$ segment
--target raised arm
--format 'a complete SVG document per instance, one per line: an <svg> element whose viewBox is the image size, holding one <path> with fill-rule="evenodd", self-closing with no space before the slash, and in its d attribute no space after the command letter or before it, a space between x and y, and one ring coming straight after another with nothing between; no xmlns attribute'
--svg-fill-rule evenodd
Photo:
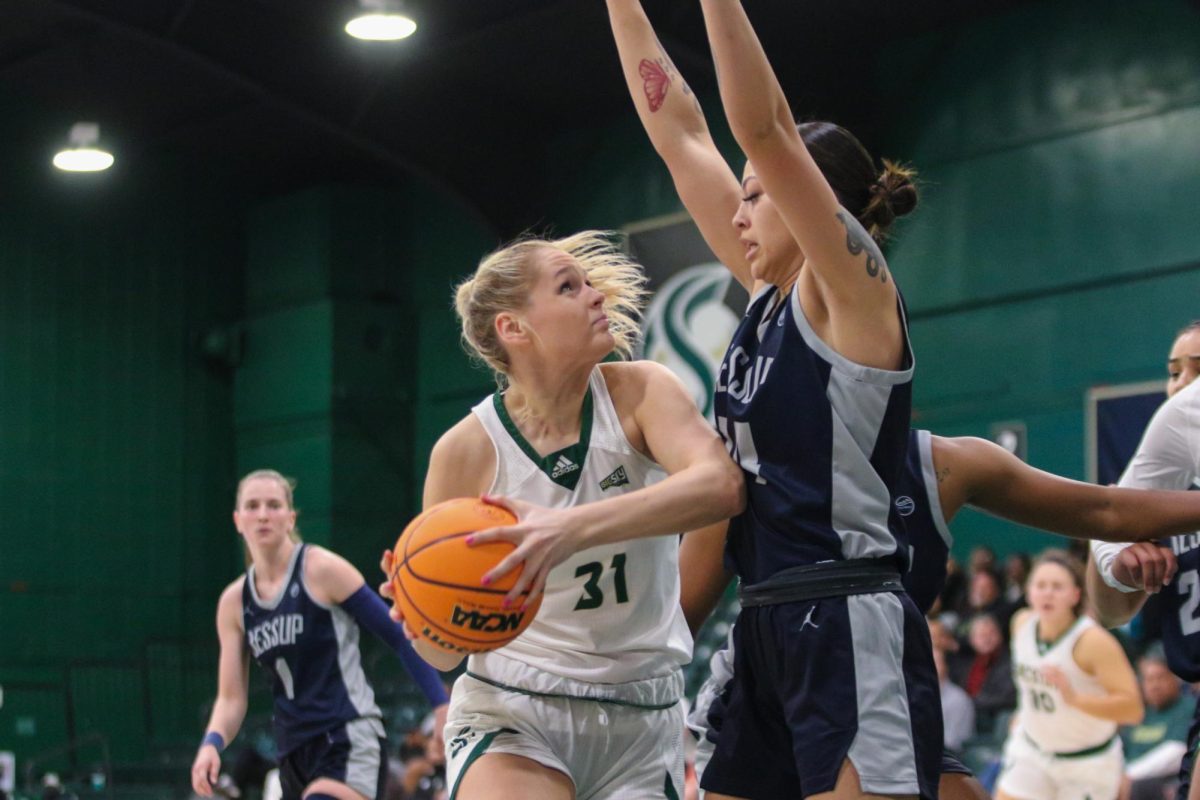
<svg viewBox="0 0 1200 800"><path fill-rule="evenodd" d="M713 142L698 100L676 68L655 34L639 0L608 0L609 15L627 85L639 117L654 147L670 171L677 193L711 249L737 280L750 290L753 282L744 249L731 222L742 197L740 182Z"/></svg>
<svg viewBox="0 0 1200 800"><path fill-rule="evenodd" d="M857 352L877 352L886 346L891 363L898 361L902 343L894 286L879 248L852 213L843 208L803 142L781 88L740 3L733 0L701 0L710 43L717 65L720 94L733 134L752 165L754 178L768 195L805 256L805 264L815 278L822 301L829 310L835 349L854 360L863 360ZM880 325L880 319L890 320L890 324Z"/></svg>
<svg viewBox="0 0 1200 800"><path fill-rule="evenodd" d="M197 794L206 797L211 796L219 776L221 759L220 754L226 744L232 741L239 731L247 710L249 670L249 653L246 648L241 620L241 595L243 578L235 581L223 591L218 603L216 621L220 650L218 673L218 691L204 739L195 758L191 773L193 787Z"/></svg>

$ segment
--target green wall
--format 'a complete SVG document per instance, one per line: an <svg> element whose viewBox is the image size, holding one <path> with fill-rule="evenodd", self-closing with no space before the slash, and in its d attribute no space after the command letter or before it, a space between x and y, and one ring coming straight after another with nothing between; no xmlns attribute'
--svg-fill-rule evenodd
<svg viewBox="0 0 1200 800"><path fill-rule="evenodd" d="M1137 4L1138 25L1130 25L1128 3L1075 1L1035 4L960 32L907 43L888 54L896 150L920 167L926 187L923 203L890 252L894 270L908 292L919 368L915 404L918 423L941 433L987 435L991 423L1019 418L1028 428L1029 461L1043 468L1072 477L1084 477L1084 395L1088 387L1164 377L1165 356L1176 329L1200 314L1200 228L1195 224L1200 174L1200 13L1182 0L1151 0ZM1048 539L968 511L954 524L960 556L971 542L987 540L1000 550L1041 548Z"/></svg>
<svg viewBox="0 0 1200 800"><path fill-rule="evenodd" d="M162 721L144 712L146 694L159 686L150 650L180 648L173 644L211 627L212 599L225 568L211 556L220 550L228 517L210 499L228 494L233 458L229 371L204 356L202 343L208 331L240 315L242 243L238 211L220 187L157 163L147 173L67 178L31 169L19 201L0 202L0 562L0 626L5 632L0 671L6 699L0 711L0 741L24 757L61 744L70 726L78 736L99 730L109 734L114 758L140 757Z"/></svg>

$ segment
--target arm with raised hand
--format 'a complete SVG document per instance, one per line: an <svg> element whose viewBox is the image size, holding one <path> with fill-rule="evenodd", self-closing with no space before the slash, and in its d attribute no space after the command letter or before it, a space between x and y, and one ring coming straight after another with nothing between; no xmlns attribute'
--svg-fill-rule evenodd
<svg viewBox="0 0 1200 800"><path fill-rule="evenodd" d="M894 287L880 249L852 213L844 209L802 140L780 85L739 1L735 0L701 0L711 49L718 66L718 82L722 102L733 134L753 166L754 175L771 200L805 256L805 264L815 278L822 301L829 307L835 349L857 361L859 351L879 353L883 337L889 346L888 363L898 360L902 341ZM889 325L881 326L881 315L893 315Z"/></svg>
<svg viewBox="0 0 1200 800"><path fill-rule="evenodd" d="M639 117L654 147L670 171L677 193L709 246L718 258L748 290L753 283L743 247L731 222L742 197L740 182L714 144L698 100L659 41L639 0L607 0L608 12L625 79Z"/></svg>

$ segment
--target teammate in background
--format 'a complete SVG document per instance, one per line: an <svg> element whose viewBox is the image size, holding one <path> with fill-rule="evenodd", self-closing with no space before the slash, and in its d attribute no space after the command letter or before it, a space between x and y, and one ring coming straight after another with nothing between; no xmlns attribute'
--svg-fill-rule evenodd
<svg viewBox="0 0 1200 800"><path fill-rule="evenodd" d="M882 172L852 134L831 123L796 124L740 4L721 0L702 1L726 116L748 160L740 182L714 147L698 104L663 51L637 0L608 0L610 17L628 87L649 137L670 170L680 197L716 255L751 294L750 304L719 371L714 406L718 427L747 479L747 510L730 524L728 559L742 580L742 612L734 631L735 675L711 713L725 720L701 785L712 795L790 797L935 796L942 736L938 689L927 625L900 585L909 550L891 509L891 495L902 469L909 425L913 363L900 296L877 243L896 217L914 209L917 194L909 172L885 161Z"/></svg>
<svg viewBox="0 0 1200 800"><path fill-rule="evenodd" d="M206 733L192 766L192 786L199 795L211 797L220 771L221 751L236 735L246 714L250 656L272 675L275 735L285 800L310 799L370 800L382 797L386 763L380 711L360 662L359 627L375 633L391 646L444 720L447 698L438 673L418 658L379 597L367 586L358 570L333 552L298 541L291 482L274 470L257 470L239 482L233 519L251 560L246 574L232 582L221 594L217 609L217 628L220 644L218 692Z"/></svg>
<svg viewBox="0 0 1200 800"><path fill-rule="evenodd" d="M1200 537L1194 533L1173 536L1169 541L1122 546L1093 542L1087 577L1089 600L1094 615L1108 628L1126 623L1144 604L1147 592L1163 591L1163 648L1172 671L1188 683L1200 681L1200 621L1196 614L1200 593ZM1200 368L1200 319L1184 327L1175 337L1167 362L1167 401L1155 413L1132 460L1121 477L1118 485L1142 488L1188 489L1200 482L1200 387L1194 383ZM1200 743L1200 702L1188 736L1188 747L1180 773L1179 799L1200 800L1200 784L1194 773L1197 747Z"/></svg>
<svg viewBox="0 0 1200 800"><path fill-rule="evenodd" d="M678 539L667 535L729 517L742 509L745 493L739 471L678 380L663 366L647 361L599 363L614 350L631 352L644 279L640 269L595 231L556 240L525 239L489 255L457 290L456 305L466 343L497 373L506 388L485 399L439 440L432 453L424 494L426 508L449 498L480 495L515 512L519 524L472 535L470 544L502 538L518 545L484 580L502 575L524 560L524 571L510 598L526 587L545 596L531 627L506 647L469 657L466 673L455 683L446 731L451 798L675 798L683 789L683 665L691 660L692 642L679 605ZM462 660L419 639L414 645L443 670Z"/></svg>
<svg viewBox="0 0 1200 800"><path fill-rule="evenodd" d="M895 504L904 519L913 550L911 570L904 575L905 588L923 613L927 613L942 590L952 537L948 524L963 506L971 506L1017 523L1077 538L1095 537L1110 540L1148 540L1200 527L1200 492L1145 491L1106 487L1070 480L1036 469L991 441L970 437L941 437L922 430L911 430L906 467ZM723 568L724 526L715 526L686 534L680 551L681 599L693 633L713 611L731 577ZM724 649L712 656L712 677L701 690L688 724L700 737L696 771L702 775L712 745L703 739L708 727L707 710L713 695L728 681L733 657ZM958 759L943 756L938 796L944 800L972 800L988 796Z"/></svg>
<svg viewBox="0 0 1200 800"><path fill-rule="evenodd" d="M1134 672L1118 641L1083 612L1083 566L1063 551L1049 550L1036 559L1025 593L1031 606L1014 614L1011 633L1013 669L1018 691L1018 707L1004 752L1003 767L997 784L997 800L1116 799L1123 774L1122 743L1117 734L1118 724L1137 724L1145 712Z"/></svg>

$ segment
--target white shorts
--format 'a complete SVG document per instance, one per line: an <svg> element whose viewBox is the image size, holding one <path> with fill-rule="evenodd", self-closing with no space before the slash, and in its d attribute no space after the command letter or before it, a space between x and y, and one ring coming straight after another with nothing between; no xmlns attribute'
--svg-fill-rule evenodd
<svg viewBox="0 0 1200 800"><path fill-rule="evenodd" d="M574 783L577 800L673 800L682 796L684 779L682 673L625 684L588 684L552 675L512 661L510 673L502 677L464 674L454 684L444 733L447 751L447 780L453 800L463 775L473 762L486 753L503 753L521 756L566 774Z"/></svg>
<svg viewBox="0 0 1200 800"><path fill-rule="evenodd" d="M1012 797L1022 800L1113 800L1117 797L1124 764L1121 740L1117 737L1104 749L1093 755L1064 757L1041 751L1020 730L1013 732L1005 746L1002 770L999 777L997 788Z"/></svg>

